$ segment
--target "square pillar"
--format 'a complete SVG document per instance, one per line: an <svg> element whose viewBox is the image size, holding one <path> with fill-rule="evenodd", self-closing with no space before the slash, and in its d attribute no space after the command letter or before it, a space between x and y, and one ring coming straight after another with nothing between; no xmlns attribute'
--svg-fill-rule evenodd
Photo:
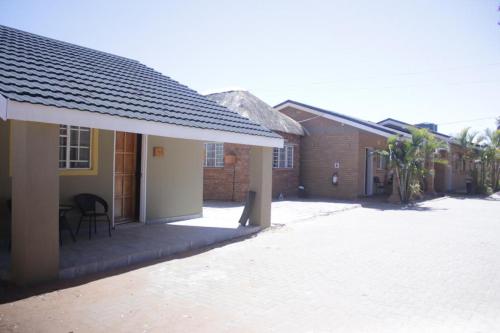
<svg viewBox="0 0 500 333"><path fill-rule="evenodd" d="M11 261L12 277L14 282L21 285L32 284L57 278L59 270L59 185L58 162L58 143L59 129L58 125L23 121L12 121L11 128L11 162L12 184L12 244Z"/></svg>
<svg viewBox="0 0 500 333"><path fill-rule="evenodd" d="M269 227L271 223L272 184L272 156L273 148L268 147L252 146L250 150L249 177L250 179L249 190L257 192L253 208L250 217L250 224L260 226L264 228Z"/></svg>

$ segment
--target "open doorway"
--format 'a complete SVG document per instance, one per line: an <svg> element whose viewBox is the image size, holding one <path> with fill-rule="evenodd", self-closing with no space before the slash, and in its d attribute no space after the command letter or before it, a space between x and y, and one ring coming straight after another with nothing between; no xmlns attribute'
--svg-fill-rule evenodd
<svg viewBox="0 0 500 333"><path fill-rule="evenodd" d="M369 196L373 195L374 178L373 163L373 156L374 154L373 149L369 148L365 148L365 195Z"/></svg>
<svg viewBox="0 0 500 333"><path fill-rule="evenodd" d="M141 181L141 172L142 136L139 134L124 132L115 132L115 139L114 187L114 223L117 224L132 222L138 222L140 213Z"/></svg>

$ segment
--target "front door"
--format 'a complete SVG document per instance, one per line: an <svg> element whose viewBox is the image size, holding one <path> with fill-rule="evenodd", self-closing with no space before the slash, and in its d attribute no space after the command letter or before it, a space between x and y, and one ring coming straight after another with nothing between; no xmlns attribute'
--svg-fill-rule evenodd
<svg viewBox="0 0 500 333"><path fill-rule="evenodd" d="M139 166L140 158L138 158L139 147L138 134L123 132L116 132L115 143L115 167L114 174L115 182L114 205L114 213L115 223L131 222L138 219L138 204L137 200L139 187L137 183Z"/></svg>

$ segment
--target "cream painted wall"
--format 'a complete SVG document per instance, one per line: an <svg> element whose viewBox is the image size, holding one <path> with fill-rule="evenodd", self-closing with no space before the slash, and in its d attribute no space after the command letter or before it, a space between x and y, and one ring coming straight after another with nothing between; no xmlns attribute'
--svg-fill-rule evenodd
<svg viewBox="0 0 500 333"><path fill-rule="evenodd" d="M114 131L99 130L99 142L98 175L70 176L60 176L60 202L73 204L73 196L79 193L92 193L103 197L108 203L110 209L109 214L111 218L111 209L113 202L113 171L114 135ZM80 215L75 209L70 216Z"/></svg>
<svg viewBox="0 0 500 333"><path fill-rule="evenodd" d="M158 222L172 218L202 213L203 199L203 142L197 141L167 138L155 136L148 136L147 163L147 200L146 221L151 222ZM153 157L153 147L164 147L164 157Z"/></svg>

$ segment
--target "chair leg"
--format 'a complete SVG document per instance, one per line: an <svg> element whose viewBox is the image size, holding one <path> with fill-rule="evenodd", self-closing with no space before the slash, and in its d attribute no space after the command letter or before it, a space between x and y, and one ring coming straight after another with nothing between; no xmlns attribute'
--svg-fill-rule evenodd
<svg viewBox="0 0 500 333"><path fill-rule="evenodd" d="M88 225L89 241L91 238L92 222L92 218L90 215L88 218L89 223L88 221Z"/></svg>
<svg viewBox="0 0 500 333"><path fill-rule="evenodd" d="M97 234L97 229L96 224L97 226L96 221L96 216L94 216L94 233Z"/></svg>
<svg viewBox="0 0 500 333"><path fill-rule="evenodd" d="M108 223L108 232L110 238L111 236L111 223L110 219L108 215L106 215L106 216Z"/></svg>
<svg viewBox="0 0 500 333"><path fill-rule="evenodd" d="M62 240L61 229L59 226L59 243L61 247L62 245Z"/></svg>
<svg viewBox="0 0 500 333"><path fill-rule="evenodd" d="M77 228L76 233L76 235L78 235L82 221L84 216L82 215L80 218Z"/></svg>

